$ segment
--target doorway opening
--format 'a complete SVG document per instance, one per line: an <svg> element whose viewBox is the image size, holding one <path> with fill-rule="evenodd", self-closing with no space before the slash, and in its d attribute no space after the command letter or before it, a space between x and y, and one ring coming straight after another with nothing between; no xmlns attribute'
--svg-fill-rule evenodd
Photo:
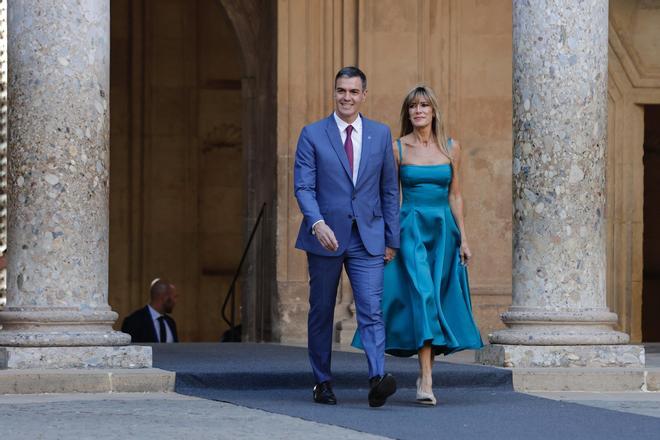
<svg viewBox="0 0 660 440"><path fill-rule="evenodd" d="M642 299L642 334L643 342L660 342L660 320L657 316L660 312L660 105L647 105L644 109L644 151L643 155L644 177L644 194L643 223L644 227L643 240L643 276Z"/></svg>
<svg viewBox="0 0 660 440"><path fill-rule="evenodd" d="M255 21L275 22L272 8L247 7L257 0L112 0L111 5L111 96L110 257L109 304L120 315L116 329L126 315L148 303L150 282L155 278L165 278L176 285L179 298L173 313L181 342L219 342L228 328L222 317L222 306L242 254L247 236L263 202L271 211L276 190L274 96L274 57L261 35L250 31ZM270 300L274 283L274 217L266 214L236 287L236 324L242 324L244 340L265 340L270 334ZM256 26L261 31L273 32L274 26ZM259 50L268 52L269 56L259 57Z"/></svg>

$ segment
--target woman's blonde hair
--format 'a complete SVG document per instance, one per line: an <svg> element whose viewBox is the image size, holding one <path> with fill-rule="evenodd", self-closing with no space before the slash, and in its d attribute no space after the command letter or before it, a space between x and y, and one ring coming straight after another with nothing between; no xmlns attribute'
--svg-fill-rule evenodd
<svg viewBox="0 0 660 440"><path fill-rule="evenodd" d="M430 103L433 110L433 115L431 131L433 137L441 152L453 161L452 155L449 153L448 143L444 127L442 115L437 99L433 91L430 87L423 85L418 85L410 90L403 102L401 110L401 127L400 138L412 132L413 132L413 125L410 119L409 110L410 106L418 102L420 98L424 98Z"/></svg>

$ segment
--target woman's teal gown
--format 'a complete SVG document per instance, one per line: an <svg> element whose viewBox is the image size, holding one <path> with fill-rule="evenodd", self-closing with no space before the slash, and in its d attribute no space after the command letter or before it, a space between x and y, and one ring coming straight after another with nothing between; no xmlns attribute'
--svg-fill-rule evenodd
<svg viewBox="0 0 660 440"><path fill-rule="evenodd" d="M400 214L400 248L395 258L385 266L382 303L383 317L386 330L386 353L398 356L412 356L429 340L435 354L447 354L466 349L477 349L484 346L472 315L467 269L460 262L460 232L455 222L448 200L449 187L452 177L452 168L450 164L430 165L405 165L400 165L399 172L403 199ZM363 348L357 331L351 344L358 348ZM402 164L401 144L398 139L399 159Z"/></svg>

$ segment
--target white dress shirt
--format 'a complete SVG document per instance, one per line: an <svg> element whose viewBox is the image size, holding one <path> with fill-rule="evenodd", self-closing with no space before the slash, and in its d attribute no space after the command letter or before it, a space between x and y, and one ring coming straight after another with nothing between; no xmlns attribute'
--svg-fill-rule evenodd
<svg viewBox="0 0 660 440"><path fill-rule="evenodd" d="M152 322L154 326L156 335L157 337L157 341L160 341L160 325L158 319L160 316L164 316L149 305L148 306L152 319ZM165 328L166 332L166 343L173 343L174 339L173 334L169 326L168 321L164 319Z"/></svg>
<svg viewBox="0 0 660 440"><path fill-rule="evenodd" d="M351 137L353 145L353 171L352 180L354 185L356 185L361 157L362 147L362 119L359 114L355 121L352 123L353 129ZM345 145L347 134L346 129L349 124L342 120L335 112L333 115L339 130L343 147L344 143Z"/></svg>

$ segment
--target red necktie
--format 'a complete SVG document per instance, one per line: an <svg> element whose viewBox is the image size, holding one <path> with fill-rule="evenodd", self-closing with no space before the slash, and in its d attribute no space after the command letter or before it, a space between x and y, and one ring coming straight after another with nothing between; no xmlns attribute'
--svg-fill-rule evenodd
<svg viewBox="0 0 660 440"><path fill-rule="evenodd" d="M354 158L352 138L351 136L353 129L352 125L348 125L346 129L346 139L344 144L344 148L348 159L349 166L351 173L351 180L353 177L353 166Z"/></svg>

